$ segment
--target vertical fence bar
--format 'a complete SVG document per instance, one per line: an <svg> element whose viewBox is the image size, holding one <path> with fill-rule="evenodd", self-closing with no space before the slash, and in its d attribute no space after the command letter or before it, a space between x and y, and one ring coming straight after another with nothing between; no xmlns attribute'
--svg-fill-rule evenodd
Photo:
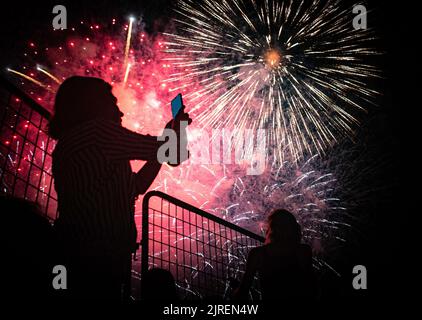
<svg viewBox="0 0 422 320"><path fill-rule="evenodd" d="M146 272L148 271L149 249L149 210L149 201L152 195L153 194L149 193L144 196L142 207L142 229L141 234L142 232L141 245L141 298L145 298L145 292L143 284L142 279L145 279Z"/></svg>

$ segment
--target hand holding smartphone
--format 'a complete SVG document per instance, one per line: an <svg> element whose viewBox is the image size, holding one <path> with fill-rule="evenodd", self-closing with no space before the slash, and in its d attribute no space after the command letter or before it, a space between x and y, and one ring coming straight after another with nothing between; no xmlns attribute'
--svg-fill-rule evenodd
<svg viewBox="0 0 422 320"><path fill-rule="evenodd" d="M180 132L180 121L185 120L183 121L188 121L188 125L192 121L187 114L183 114L184 107L181 92L171 101L171 108L173 120L172 123L172 129L176 130L177 133L180 140L179 143L178 159L177 164L168 164L172 166L177 166L182 162L180 153L182 148L187 151L182 153L188 154L187 147L187 139L185 130L182 132ZM179 117L176 121L176 119L179 115Z"/></svg>

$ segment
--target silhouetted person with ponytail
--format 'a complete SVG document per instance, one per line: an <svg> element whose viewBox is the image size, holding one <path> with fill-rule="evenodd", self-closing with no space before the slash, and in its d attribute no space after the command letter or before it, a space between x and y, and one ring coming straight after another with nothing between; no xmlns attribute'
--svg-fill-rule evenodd
<svg viewBox="0 0 422 320"><path fill-rule="evenodd" d="M248 299L248 293L254 277L257 272L259 277L264 302L270 300L296 300L296 298L304 299L308 299L312 298L315 292L315 284L312 267L312 252L309 246L301 243L301 229L294 216L289 212L285 210L276 210L270 214L268 221L268 226L265 245L252 249L248 255L246 271L239 287L235 293L234 298L244 300Z"/></svg>

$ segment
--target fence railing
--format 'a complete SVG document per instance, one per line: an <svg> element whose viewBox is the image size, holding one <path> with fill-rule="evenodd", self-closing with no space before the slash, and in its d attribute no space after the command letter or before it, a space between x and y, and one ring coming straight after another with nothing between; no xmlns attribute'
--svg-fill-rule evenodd
<svg viewBox="0 0 422 320"><path fill-rule="evenodd" d="M151 191L144 196L142 214L142 245L141 278L145 277L145 274L149 268L162 268L170 271L174 277L180 298L190 300L213 298L227 298L230 293L230 278L240 280L244 272L247 256L250 249L262 244L263 238L249 231L164 193L157 191ZM251 293L253 299L260 299L260 293L255 280Z"/></svg>
<svg viewBox="0 0 422 320"><path fill-rule="evenodd" d="M0 182L1 192L36 202L40 205L43 212L51 221L57 217L57 197L53 185L52 170L52 153L56 142L48 136L46 128L50 117L50 113L28 96L8 81L0 77Z"/></svg>

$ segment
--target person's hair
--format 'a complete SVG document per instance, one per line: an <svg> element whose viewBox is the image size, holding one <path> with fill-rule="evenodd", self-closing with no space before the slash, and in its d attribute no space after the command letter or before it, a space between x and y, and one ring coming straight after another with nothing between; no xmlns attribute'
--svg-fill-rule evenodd
<svg viewBox="0 0 422 320"><path fill-rule="evenodd" d="M160 268L152 268L147 271L145 276L143 280L143 290L145 290L145 296L147 300L158 300L167 301L177 300L177 294L175 280L173 276L170 271Z"/></svg>
<svg viewBox="0 0 422 320"><path fill-rule="evenodd" d="M90 120L110 116L110 110L107 109L112 102L113 104L111 93L111 86L103 80L98 78L88 77L74 76L65 80L60 86L55 97L54 114L50 121L48 130L51 137L55 139L59 139L76 126Z"/></svg>
<svg viewBox="0 0 422 320"><path fill-rule="evenodd" d="M282 209L277 209L270 214L268 218L267 242L274 243L297 244L301 242L302 235L300 226L293 214L286 210Z"/></svg>

